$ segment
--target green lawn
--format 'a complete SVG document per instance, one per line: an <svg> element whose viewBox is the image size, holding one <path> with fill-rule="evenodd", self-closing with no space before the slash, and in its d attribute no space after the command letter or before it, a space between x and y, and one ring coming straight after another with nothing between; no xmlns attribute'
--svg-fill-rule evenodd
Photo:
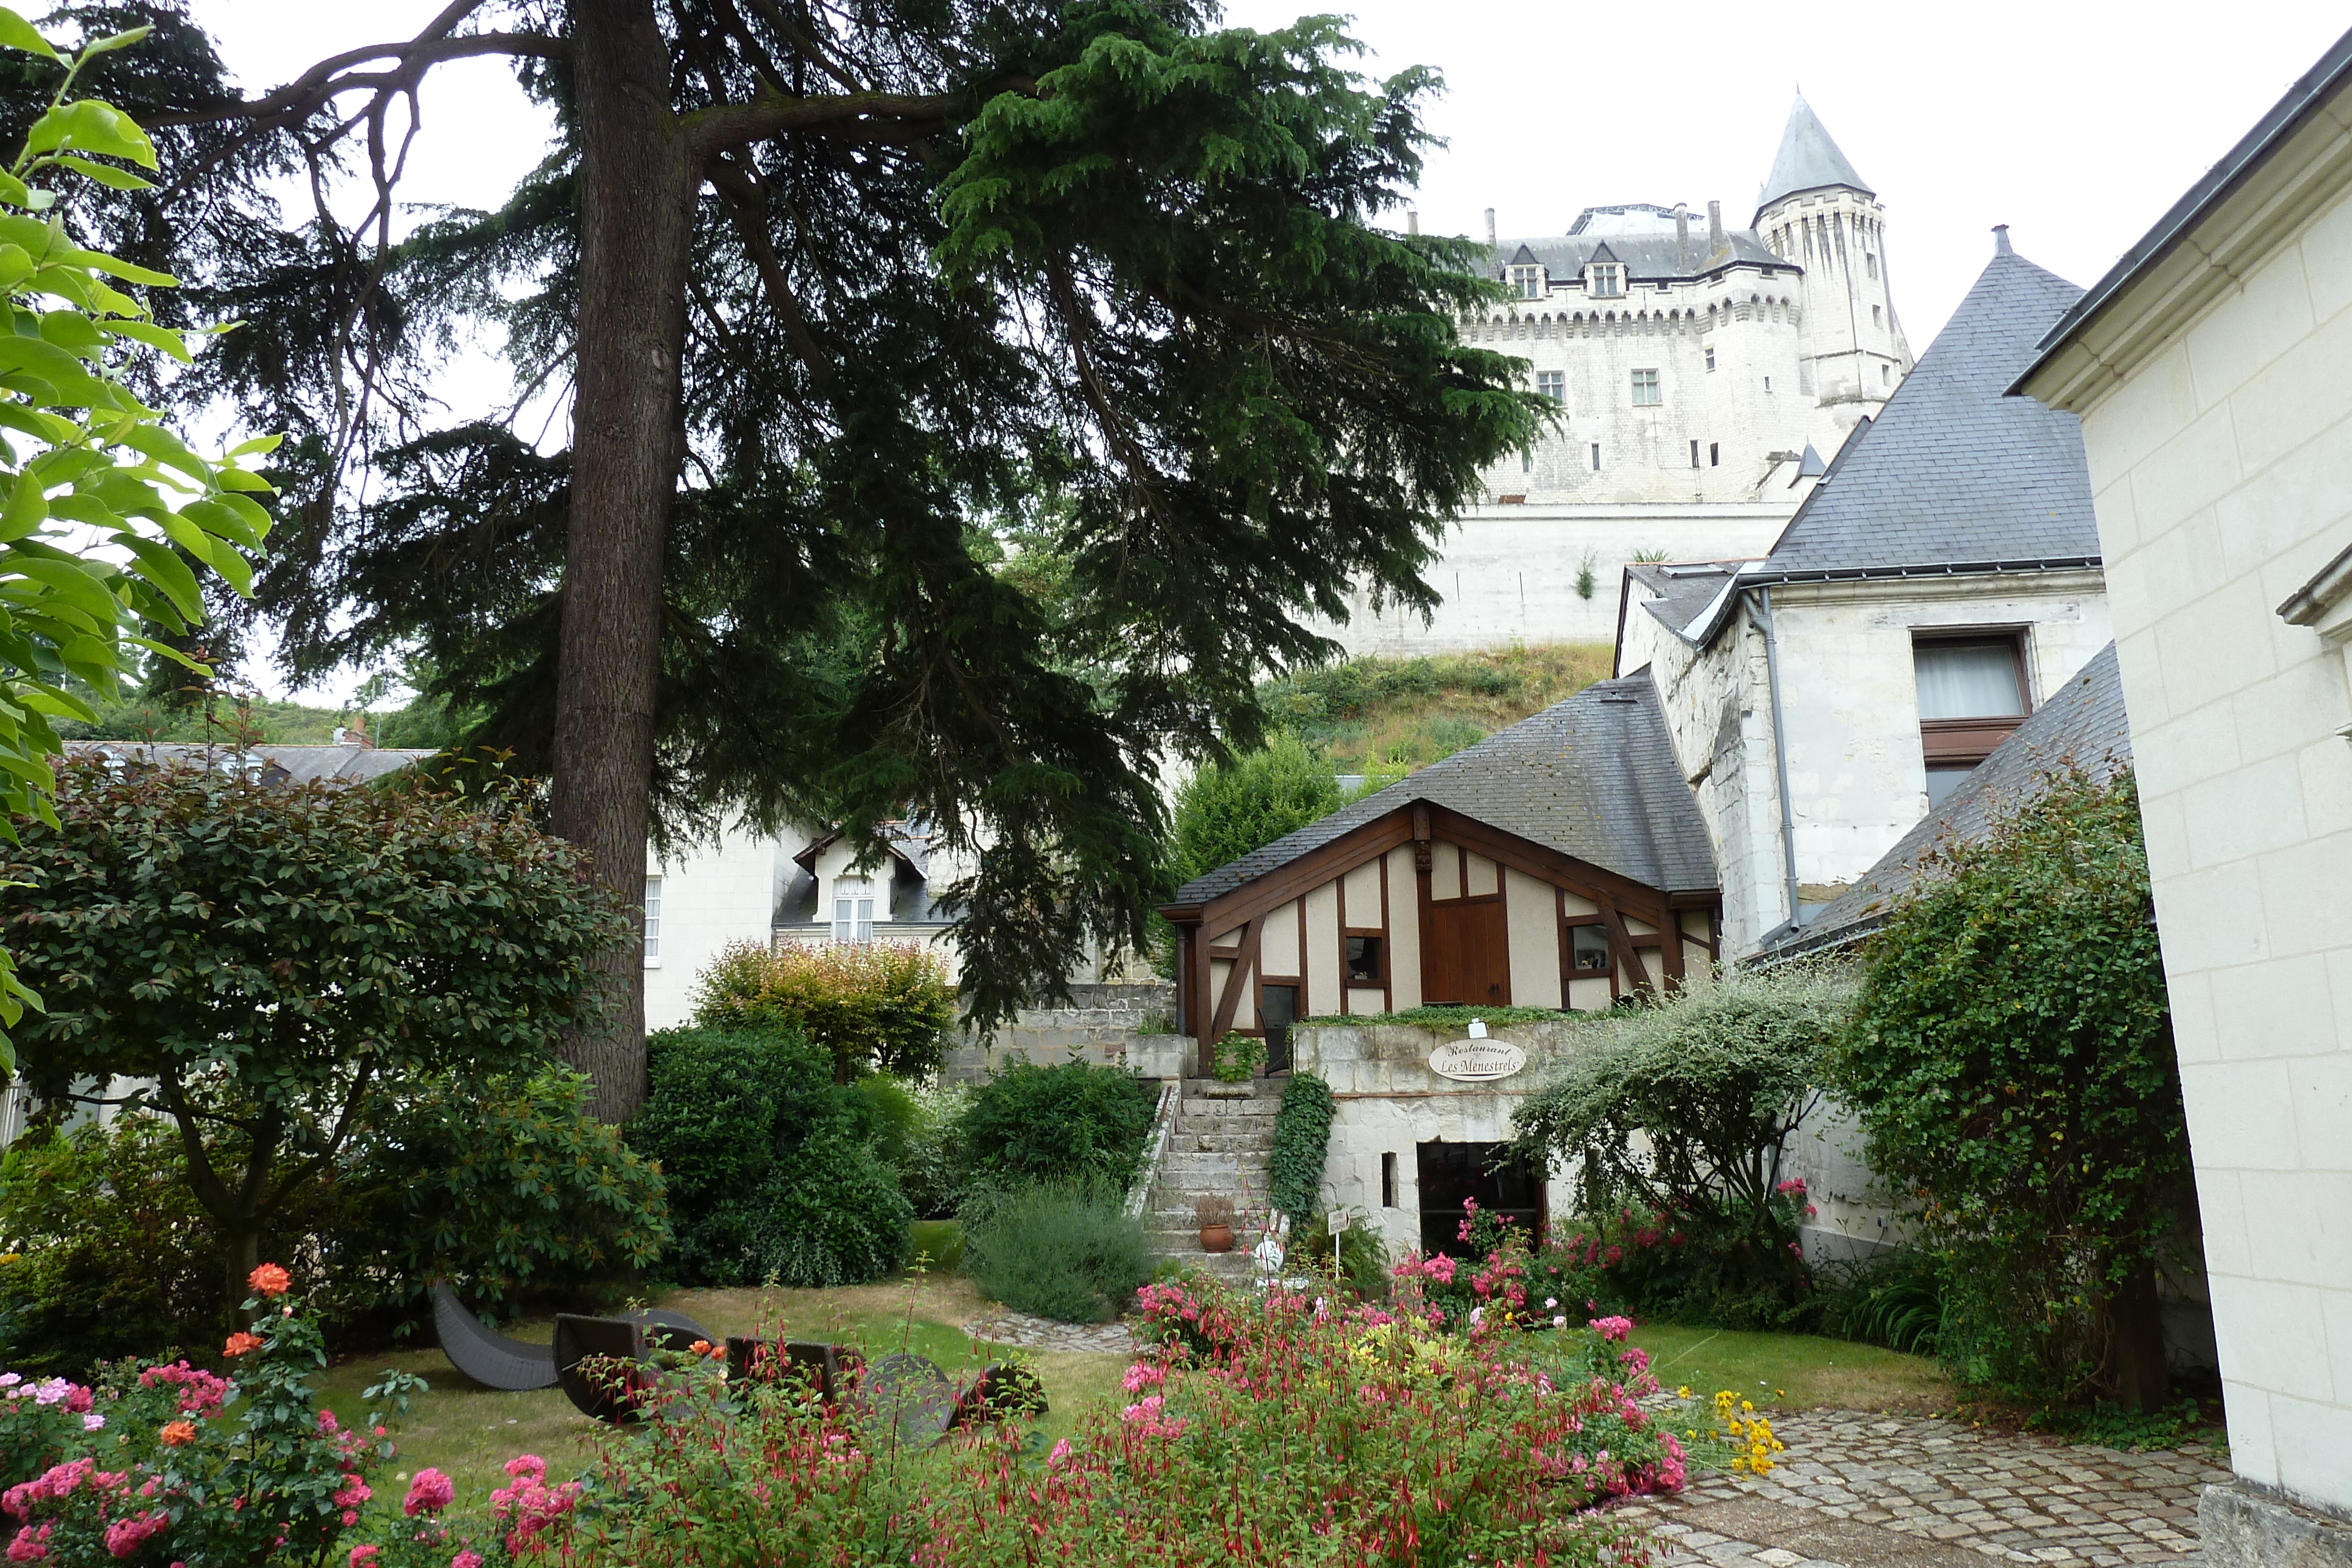
<svg viewBox="0 0 2352 1568"><path fill-rule="evenodd" d="M1759 1406L1798 1409L1825 1406L1873 1411L1949 1410L1958 1396L1949 1379L1933 1361L1853 1342L1802 1335L1736 1332L1647 1322L1634 1329L1630 1342L1650 1352L1653 1373L1667 1389L1685 1385L1703 1396L1730 1388Z"/></svg>
<svg viewBox="0 0 2352 1568"><path fill-rule="evenodd" d="M518 1394L485 1390L465 1379L436 1348L361 1355L330 1368L322 1381L322 1403L348 1423L361 1418L362 1391L389 1365L425 1376L432 1387L393 1435L400 1447L386 1490L400 1489L419 1467L438 1467L457 1481L459 1506L485 1507L489 1490L506 1483L500 1467L516 1453L537 1453L556 1475L574 1474L591 1462L597 1424L578 1414L559 1388ZM750 1333L854 1343L871 1358L904 1348L929 1356L954 1376L968 1376L982 1364L982 1352L957 1325L981 1313L987 1303L961 1278L933 1276L921 1280L829 1291L677 1291L660 1293L655 1303L686 1312L715 1335ZM1120 1397L1119 1379L1129 1358L1116 1354L1041 1354L1032 1357L1053 1407L1039 1424L1050 1441L1067 1435L1087 1409ZM506 1325L512 1337L545 1341L552 1332L551 1321Z"/></svg>

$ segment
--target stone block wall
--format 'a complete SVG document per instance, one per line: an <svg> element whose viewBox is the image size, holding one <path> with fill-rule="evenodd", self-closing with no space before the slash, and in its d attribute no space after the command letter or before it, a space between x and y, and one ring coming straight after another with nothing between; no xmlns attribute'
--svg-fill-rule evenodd
<svg viewBox="0 0 2352 1568"><path fill-rule="evenodd" d="M1131 1068L1148 1077L1174 1076L1182 1060L1181 1050L1171 1051L1166 1042L1181 1039L1163 1032L1175 1014L1174 985L1159 981L1133 984L1084 984L1073 986L1070 1007L1025 1009L987 1039L967 1030L949 1051L941 1076L946 1082L983 1082L1019 1057L1042 1067L1075 1061Z"/></svg>

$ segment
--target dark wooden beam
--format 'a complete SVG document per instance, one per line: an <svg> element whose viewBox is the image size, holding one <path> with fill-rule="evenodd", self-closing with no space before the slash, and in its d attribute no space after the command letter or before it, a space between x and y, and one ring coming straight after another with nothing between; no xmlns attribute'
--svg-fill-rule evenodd
<svg viewBox="0 0 2352 1568"><path fill-rule="evenodd" d="M1223 995L1218 999L1211 1030L1201 1040L1204 1064L1213 1060L1216 1044L1231 1029L1244 984L1250 983L1252 972L1256 965L1264 919L1262 915L1252 918L1245 928L1237 956L1230 967Z"/></svg>
<svg viewBox="0 0 2352 1568"><path fill-rule="evenodd" d="M1654 998L1655 989L1619 913L1611 902L1598 901L1601 920L1612 947L1613 963L1622 967L1627 980L1637 993L1646 998Z"/></svg>

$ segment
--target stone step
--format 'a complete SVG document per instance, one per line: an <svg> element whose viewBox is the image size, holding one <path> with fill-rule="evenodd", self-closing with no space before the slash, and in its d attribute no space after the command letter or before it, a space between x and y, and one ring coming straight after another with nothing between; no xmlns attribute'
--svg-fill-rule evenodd
<svg viewBox="0 0 2352 1568"><path fill-rule="evenodd" d="M1253 1159L1244 1153L1233 1151L1206 1151L1172 1149L1166 1155L1161 1166L1161 1179L1196 1175L1218 1175L1230 1178L1265 1169L1266 1161L1262 1158Z"/></svg>
<svg viewBox="0 0 2352 1568"><path fill-rule="evenodd" d="M1270 1154L1274 1142L1271 1132L1205 1130L1197 1132L1179 1131L1171 1134L1169 1153L1198 1153L1219 1152Z"/></svg>

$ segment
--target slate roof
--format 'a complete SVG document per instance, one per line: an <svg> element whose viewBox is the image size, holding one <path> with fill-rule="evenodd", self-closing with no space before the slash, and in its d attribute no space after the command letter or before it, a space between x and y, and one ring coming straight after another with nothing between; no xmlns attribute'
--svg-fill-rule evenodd
<svg viewBox="0 0 2352 1568"><path fill-rule="evenodd" d="M1663 624L1679 634L1717 599L1727 580L1735 574L1741 562L1722 562L1667 570L1656 565L1634 564L1627 567L1628 575L1654 596L1642 601L1642 607Z"/></svg>
<svg viewBox="0 0 2352 1568"><path fill-rule="evenodd" d="M2049 773L2070 762L2102 780L2131 764L2131 746L2114 643L2110 643L1959 783L1942 803L1795 936L1769 949L1773 954L1789 955L1837 945L1873 929L1883 920L1893 896L1910 886L1922 856L1942 843L1976 841L1986 834L1990 811L2009 812L2045 793Z"/></svg>
<svg viewBox="0 0 2352 1568"><path fill-rule="evenodd" d="M320 779L352 782L371 780L412 766L436 754L433 750L330 745L285 745L264 743L240 748L232 746L179 742L105 741L68 741L68 756L109 755L142 762L236 768L238 756L258 758L263 770L280 769L289 782L304 783Z"/></svg>
<svg viewBox="0 0 2352 1568"><path fill-rule="evenodd" d="M1851 188L1869 196L1875 193L1860 177L1800 92L1795 99L1770 172L1759 193L1757 213L1789 195L1813 190L1839 187Z"/></svg>
<svg viewBox="0 0 2352 1568"><path fill-rule="evenodd" d="M1175 894L1174 904L1195 906L1223 895L1404 806L1422 800L1664 892L1717 892L1719 883L1706 829L1674 756L1654 687L1643 672L1601 683L1295 832L1188 883Z"/></svg>
<svg viewBox="0 0 2352 1568"><path fill-rule="evenodd" d="M1610 254L1602 258L1624 264L1628 285L1703 277L1735 263L1765 267L1795 274L1802 270L1797 263L1772 254L1751 230L1727 232L1726 255L1710 256L1705 221L1695 224L1687 247L1678 255L1678 238L1670 229L1663 235L1613 233L1499 240L1489 251L1487 268L1492 277L1503 277L1506 266L1540 262L1554 282L1580 280L1584 267L1602 250Z"/></svg>
<svg viewBox="0 0 2352 1568"><path fill-rule="evenodd" d="M2004 393L2044 332L2081 294L2077 287L2012 253L2002 234L1994 258L1868 431L1851 437L1828 476L1803 503L1755 575L1767 580L1814 572L2095 559L2101 556L2078 421L2074 414Z"/></svg>

